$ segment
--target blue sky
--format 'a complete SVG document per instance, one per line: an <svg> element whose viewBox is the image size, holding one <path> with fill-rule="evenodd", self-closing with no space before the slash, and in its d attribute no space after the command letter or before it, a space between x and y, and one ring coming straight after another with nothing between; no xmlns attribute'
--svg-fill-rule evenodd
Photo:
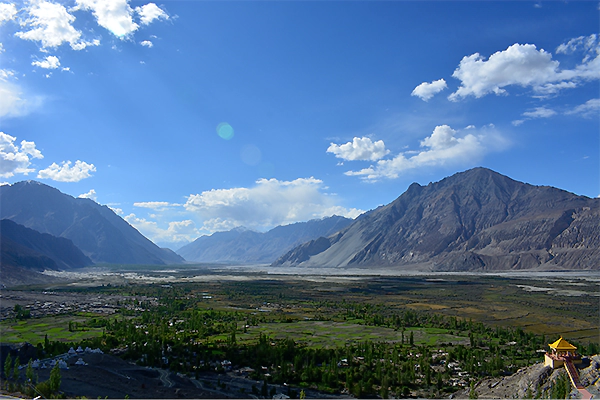
<svg viewBox="0 0 600 400"><path fill-rule="evenodd" d="M167 1L158 3L117 0L96 0L0 2L0 183L12 183L27 179L39 180L74 196L86 196L110 207L157 244L176 249L199 236L240 226L263 231L279 225L337 214L352 217L398 198L413 181L424 185L472 167L483 166L528 183L553 186L593 198L600 194L599 138L600 86L599 2L333 1Z"/></svg>

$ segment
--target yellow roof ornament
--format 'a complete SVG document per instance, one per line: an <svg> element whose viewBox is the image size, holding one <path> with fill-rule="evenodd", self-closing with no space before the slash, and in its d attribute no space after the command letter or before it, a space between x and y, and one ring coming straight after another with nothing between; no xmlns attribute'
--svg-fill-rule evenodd
<svg viewBox="0 0 600 400"><path fill-rule="evenodd" d="M562 335L558 340L553 343L549 344L549 347L556 350L561 351L572 351L577 349L578 348L574 346L568 342L564 339L563 340Z"/></svg>

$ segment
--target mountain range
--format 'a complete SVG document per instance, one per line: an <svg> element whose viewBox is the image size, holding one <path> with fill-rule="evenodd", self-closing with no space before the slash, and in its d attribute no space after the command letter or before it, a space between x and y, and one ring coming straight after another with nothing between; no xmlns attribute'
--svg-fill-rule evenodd
<svg viewBox="0 0 600 400"><path fill-rule="evenodd" d="M34 181L25 181L9 185L0 186L0 219L8 219L33 230L69 240L87 257L94 263L143 264L176 264L185 261L171 250L159 248L106 206L102 206L89 199L72 197L50 186Z"/></svg>
<svg viewBox="0 0 600 400"><path fill-rule="evenodd" d="M175 251L188 261L203 262L232 263L271 263L294 247L312 239L324 236L328 236L342 229L350 224L353 220L339 216L334 216L326 218L276 227L267 232L263 233L238 228L224 232L217 232L209 236L203 236Z"/></svg>
<svg viewBox="0 0 600 400"><path fill-rule="evenodd" d="M274 262L272 266L345 268L350 267L368 268L372 267L410 269L434 271L491 271L533 269L600 269L600 200L577 195L549 186L536 186L516 181L486 168L475 168L424 186L414 183L395 201L359 216L352 224L333 235L312 240L293 249Z"/></svg>
<svg viewBox="0 0 600 400"><path fill-rule="evenodd" d="M81 252L69 239L56 237L46 233L42 233L25 227L7 219L1 219L0 224L0 282L4 285L11 285L50 282L51 277L39 273L48 270L55 270L74 269L91 265L92 261Z"/></svg>

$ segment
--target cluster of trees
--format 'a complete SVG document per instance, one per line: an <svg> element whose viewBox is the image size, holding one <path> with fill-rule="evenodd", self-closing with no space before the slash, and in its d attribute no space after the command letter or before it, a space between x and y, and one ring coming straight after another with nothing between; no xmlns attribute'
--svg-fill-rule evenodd
<svg viewBox="0 0 600 400"><path fill-rule="evenodd" d="M14 307L15 318L19 320L31 318L31 314L29 309L23 308L21 305L17 304Z"/></svg>
<svg viewBox="0 0 600 400"><path fill-rule="evenodd" d="M343 301L290 300L281 293L272 300L291 303L312 314L312 319L348 322L398 330L402 334L398 343L380 342L347 343L333 348L319 348L289 339L277 340L261 335L255 340L241 340L248 328L267 323L284 323L298 320L298 316L281 312L258 313L254 304L260 306L267 302L253 300L247 308L212 310L203 297L189 287L177 286L167 289L154 286L132 288L133 295L159 299L137 304L137 309L123 308L119 318L90 318L86 323L69 323L69 330L95 326L105 328L102 336L76 343L50 342L47 337L41 349L49 355L64 353L72 346L99 348L106 352L119 348L124 357L143 365L163 368L197 377L203 371L224 371L229 367L252 367L251 377L265 383L286 384L332 392L344 391L355 396L405 397L413 395L425 397L440 397L462 388L481 378L509 374L521 367L540 360L536 350L547 347L546 338L517 328L491 327L479 322L412 310L392 308L388 305ZM449 334L463 337L465 343L441 343L431 346L416 343L413 333L426 328L438 328ZM226 296L236 299L249 299L245 293L230 290ZM549 395L562 397L560 381ZM586 351L597 352L597 344L590 343ZM586 347L576 343L584 353ZM262 389L254 388L259 396Z"/></svg>
<svg viewBox="0 0 600 400"><path fill-rule="evenodd" d="M459 363L466 382L470 379L508 374L538 357L536 350L545 346L545 338L517 329L491 328L481 323L410 310L394 311L382 305L356 304L347 302L320 304L318 310L323 319L342 320L402 330L403 340L399 343L380 343L368 342L333 348L313 348L290 339L274 340L262 335L254 342L241 344L237 339L249 326L283 319L273 313L259 313L255 315L239 311L218 311L198 308L197 300L185 293L182 297L170 297L162 300L158 306L140 313L134 318L113 319L104 322L105 334L100 338L90 340L90 347L127 349L124 356L143 365L168 368L172 371L196 375L205 370L223 371L222 361L229 360L236 367L248 366L254 369L253 378L279 384L287 383L333 392L345 390L358 397L378 395L382 397L405 396L415 392L427 396L435 396L459 389L457 371L447 366L453 361ZM434 347L414 344L413 329L427 327L444 328L449 332L469 338L469 345L447 343Z"/></svg>
<svg viewBox="0 0 600 400"><path fill-rule="evenodd" d="M58 363L55 364L50 373L49 380L38 382L38 377L33 368L31 358L25 369L25 375L21 374L20 359L16 356L13 362L10 352L6 357L3 370L5 383L3 386L8 392L19 392L24 394L29 397L36 397L41 396L44 398L64 398L59 391L61 383L61 375Z"/></svg>

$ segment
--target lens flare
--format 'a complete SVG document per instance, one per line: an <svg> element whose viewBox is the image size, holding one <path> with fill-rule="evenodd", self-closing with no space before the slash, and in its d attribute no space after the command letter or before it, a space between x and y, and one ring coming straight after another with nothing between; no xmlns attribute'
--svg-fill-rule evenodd
<svg viewBox="0 0 600 400"><path fill-rule="evenodd" d="M262 154L260 150L257 146L253 145L245 145L242 149L240 154L242 161L246 164L251 166L255 166L260 163L262 158Z"/></svg>
<svg viewBox="0 0 600 400"><path fill-rule="evenodd" d="M221 138L225 140L229 140L233 138L234 134L234 130L231 126L231 125L226 122L219 123L216 129L217 133Z"/></svg>

